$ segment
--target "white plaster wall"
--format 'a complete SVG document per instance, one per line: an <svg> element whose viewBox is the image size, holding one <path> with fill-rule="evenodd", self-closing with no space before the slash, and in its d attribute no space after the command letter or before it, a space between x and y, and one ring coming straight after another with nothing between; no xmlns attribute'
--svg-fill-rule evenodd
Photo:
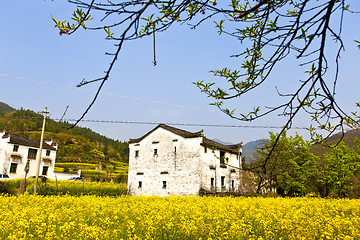
<svg viewBox="0 0 360 240"><path fill-rule="evenodd" d="M241 190L241 183L240 170L241 162L239 161L238 154L231 153L229 152L225 152L225 159L228 158L228 161L225 160L226 166L220 164L220 150L212 150L208 148L206 154L203 146L201 151L202 167L202 188L209 191L236 191L236 192ZM225 184L223 188L221 185L221 176L225 176ZM211 187L211 178L214 178L214 187ZM234 188L232 188L232 181L234 181Z"/></svg>
<svg viewBox="0 0 360 240"><path fill-rule="evenodd" d="M162 128L158 128L139 143L129 144L129 163L128 186L131 195L154 195L158 196L179 195L198 195L201 183L200 172L200 145L202 138L184 138ZM139 150L139 157L135 157L135 150ZM154 157L154 150L156 147L158 154ZM142 181L142 188L138 187L139 181ZM163 188L163 181L166 181L166 188Z"/></svg>
<svg viewBox="0 0 360 240"><path fill-rule="evenodd" d="M37 149L37 154L36 159L39 154L39 148L20 145L17 152L13 152L13 148L14 144L8 143L10 138L2 138L3 132L0 136L0 172L9 174L13 178L23 178L25 175L25 168L27 161L28 154L29 148ZM56 156L56 151L50 149L50 156L46 156L46 149L42 149L42 160L40 164L40 168L39 175L42 175L43 166L49 166L47 174L47 178L55 179L54 169ZM35 176L36 174L36 160L30 160L30 166L29 170L28 177ZM12 162L18 164L17 166L16 173L10 173L10 167ZM51 159L51 161L44 161L44 158ZM11 155L19 155L15 157Z"/></svg>
<svg viewBox="0 0 360 240"><path fill-rule="evenodd" d="M82 175L79 173L59 173L58 172L54 173L55 177L53 178L56 178L58 180L68 180L73 177L79 177Z"/></svg>

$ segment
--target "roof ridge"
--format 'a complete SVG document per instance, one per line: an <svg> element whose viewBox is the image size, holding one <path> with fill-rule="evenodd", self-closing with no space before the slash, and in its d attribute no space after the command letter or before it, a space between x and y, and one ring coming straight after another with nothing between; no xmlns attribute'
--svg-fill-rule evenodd
<svg viewBox="0 0 360 240"><path fill-rule="evenodd" d="M8 137L10 138L9 142L15 144L23 145L28 146L39 148L40 146L40 139L31 138L14 134L9 134ZM47 143L46 144L46 140L44 140L43 143L43 148L46 149L56 150L56 148L55 148Z"/></svg>
<svg viewBox="0 0 360 240"><path fill-rule="evenodd" d="M233 152L234 153L238 153L242 146L242 142L241 142L238 144L227 145L223 144L220 143L205 137L204 136L202 145L213 147L227 151Z"/></svg>
<svg viewBox="0 0 360 240"><path fill-rule="evenodd" d="M191 132L181 129L177 128L164 124L159 124L159 125L141 137L136 139L129 139L129 143L137 143L144 139L145 138L157 129L161 127L162 128L166 130L170 131L185 138L202 137L203 137L203 130L201 130L197 132Z"/></svg>

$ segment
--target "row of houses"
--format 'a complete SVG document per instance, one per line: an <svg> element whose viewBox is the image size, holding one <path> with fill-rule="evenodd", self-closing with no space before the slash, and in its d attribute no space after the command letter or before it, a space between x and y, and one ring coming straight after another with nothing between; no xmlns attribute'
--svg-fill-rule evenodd
<svg viewBox="0 0 360 240"><path fill-rule="evenodd" d="M216 142L205 137L202 130L198 132L190 132L169 126L164 124L160 124L142 137L129 140L129 157L128 190L131 195L154 195L158 196L181 195L199 195L199 191L218 192L241 192L242 143L234 145L226 145ZM36 170L36 160L39 153L40 140L27 138L1 132L0 137L0 173L8 174L13 178L23 178L25 174L25 169L28 168L28 176L35 176ZM57 177L54 172L56 153L58 146L53 140L44 141L40 166L40 175L46 176L53 179Z"/></svg>

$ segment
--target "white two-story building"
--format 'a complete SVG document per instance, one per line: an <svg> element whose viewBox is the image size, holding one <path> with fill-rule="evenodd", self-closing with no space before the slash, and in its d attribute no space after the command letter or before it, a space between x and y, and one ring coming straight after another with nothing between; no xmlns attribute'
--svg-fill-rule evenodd
<svg viewBox="0 0 360 240"><path fill-rule="evenodd" d="M11 178L24 178L25 174L25 167L28 162L29 171L27 175L29 177L36 175L36 162L39 152L40 144L40 140L37 139L27 138L11 134L4 132L0 132L0 173L4 174L8 174ZM50 141L44 141L40 166L39 176L46 176L49 178L55 179L54 170L57 146L52 140Z"/></svg>
<svg viewBox="0 0 360 240"><path fill-rule="evenodd" d="M154 195L158 196L179 195L198 195L201 190L216 192L241 192L241 164L242 143L235 145L224 145L209 139L203 136L203 131L193 133L166 125L161 124L143 136L137 139L130 139L129 144L129 160L128 189L131 195Z"/></svg>

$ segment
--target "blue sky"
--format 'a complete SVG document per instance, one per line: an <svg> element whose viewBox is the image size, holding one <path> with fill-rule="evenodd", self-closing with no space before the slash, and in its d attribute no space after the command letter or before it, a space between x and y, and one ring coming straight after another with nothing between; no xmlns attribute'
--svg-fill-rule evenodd
<svg viewBox="0 0 360 240"><path fill-rule="evenodd" d="M153 67L152 38L147 38L130 42L126 42L112 73L96 103L84 119L94 120L132 121L174 123L219 124L257 126L282 126L285 119L274 115L249 123L236 121L226 116L209 104L211 100L201 93L191 82L201 80L212 80L209 70L237 66L238 62L229 56L242 50L241 44L235 40L218 35L212 23L202 25L196 30L191 30L187 25L177 26L166 32L157 35L157 66ZM36 0L32 1L4 0L0 12L0 75L1 91L0 100L15 108L31 109L40 112L47 106L52 118L59 119L69 104L69 109L65 117L67 120L79 118L90 102L97 88L98 84L75 88L84 79L89 80L100 77L112 59L103 53L114 51L113 42L105 40L105 33L82 30L71 36L60 36L54 26L51 15L59 19L68 19L75 7L65 1L50 1ZM360 38L360 26L359 15L346 15L344 23L343 37L347 49L342 55L341 69L337 93L337 99L347 112L355 110L355 102L360 102L359 90L360 84L359 51L353 41ZM230 103L238 109L246 111L257 105L264 106L275 105L278 101L274 86L281 86L284 91L292 89L294 77L301 79L301 72L291 60L287 60L275 70L270 82L245 98L237 99ZM240 128L188 127L176 126L185 130L196 131L203 129L207 137L233 143L246 142L263 138L267 138L269 129ZM141 125L98 123L81 123L80 126L88 127L99 133L114 139L125 140L142 136L156 125ZM309 124L305 116L300 115L293 125L306 128ZM360 4L356 1L350 1L354 9L360 9ZM297 131L301 134L306 135L305 131Z"/></svg>

